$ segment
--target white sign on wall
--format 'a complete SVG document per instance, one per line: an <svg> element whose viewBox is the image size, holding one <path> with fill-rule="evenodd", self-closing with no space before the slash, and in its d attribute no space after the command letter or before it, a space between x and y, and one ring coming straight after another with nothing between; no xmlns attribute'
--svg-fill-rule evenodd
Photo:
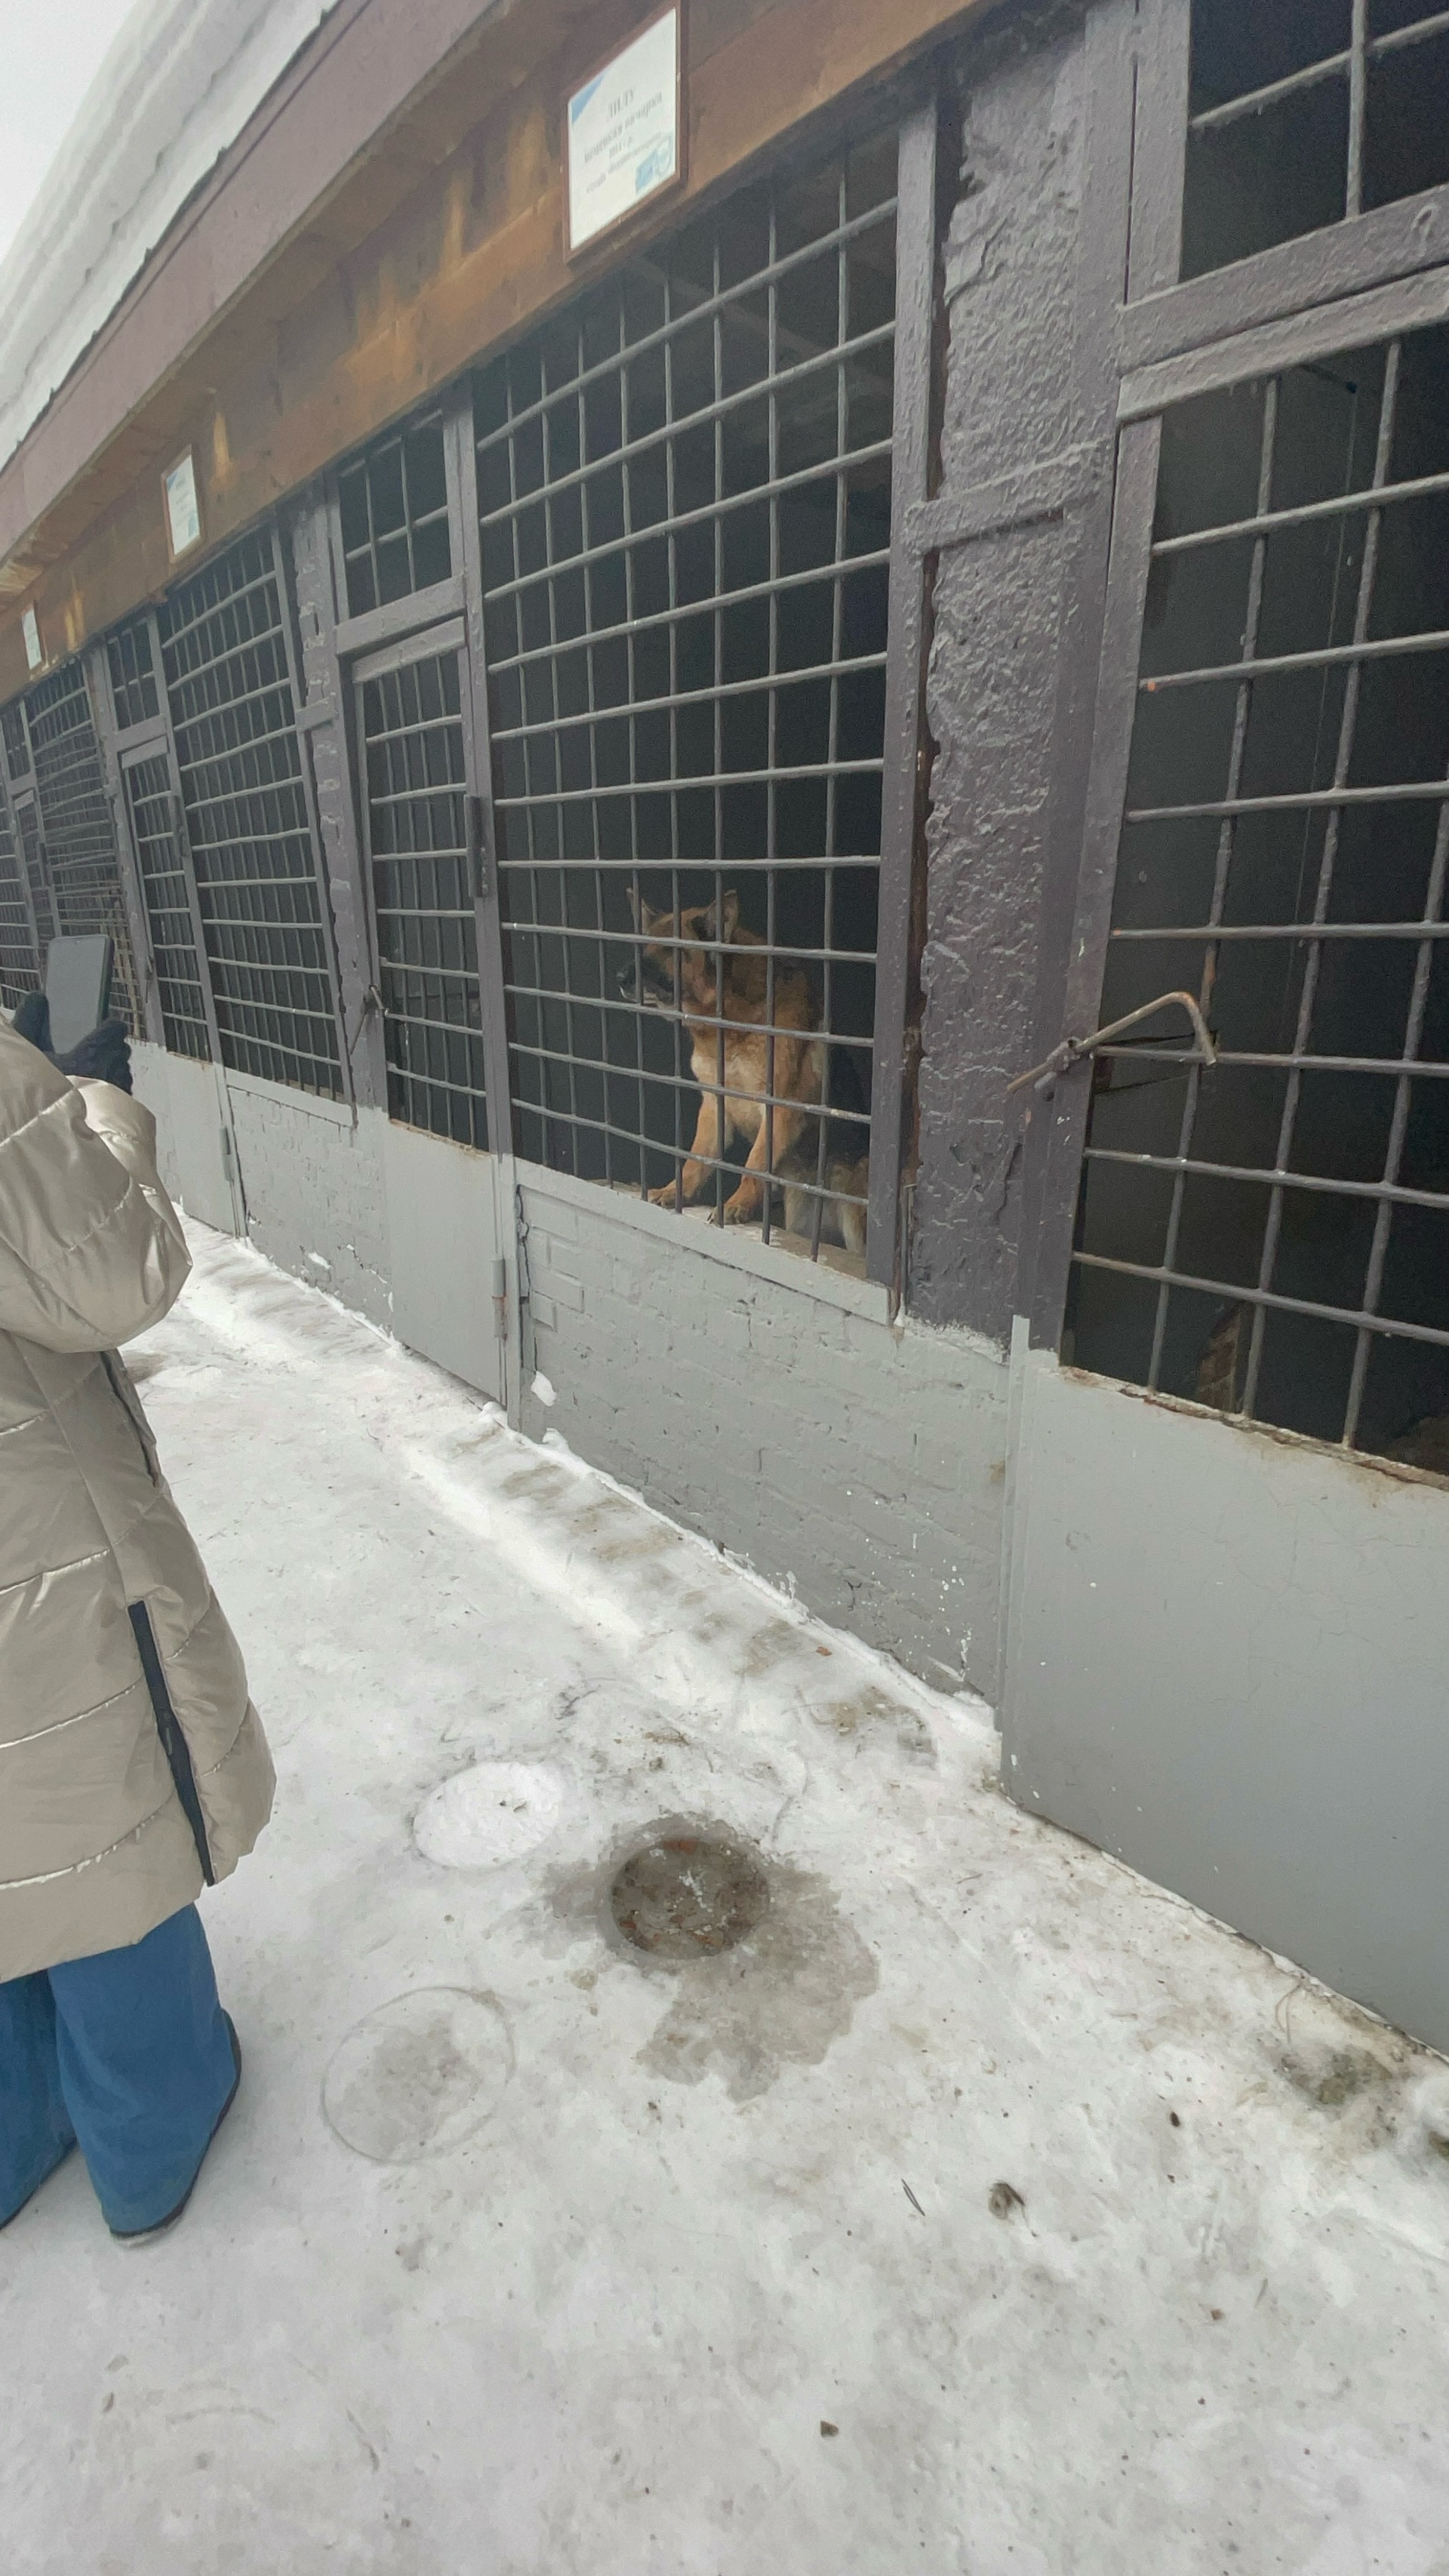
<svg viewBox="0 0 1449 2576"><path fill-rule="evenodd" d="M39 670L44 659L36 609L32 606L25 610L22 620L22 632L28 668L32 671Z"/></svg>
<svg viewBox="0 0 1449 2576"><path fill-rule="evenodd" d="M170 550L174 560L200 541L201 525L193 455L189 450L163 475L163 483Z"/></svg>
<svg viewBox="0 0 1449 2576"><path fill-rule="evenodd" d="M574 254L680 177L680 11L676 5L646 28L606 66L570 97L567 103L567 159L569 250Z"/></svg>

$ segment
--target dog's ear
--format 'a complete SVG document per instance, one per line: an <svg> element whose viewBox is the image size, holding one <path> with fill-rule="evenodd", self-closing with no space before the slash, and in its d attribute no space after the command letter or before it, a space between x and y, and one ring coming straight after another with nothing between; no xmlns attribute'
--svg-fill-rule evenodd
<svg viewBox="0 0 1449 2576"><path fill-rule="evenodd" d="M702 918L703 934L708 941L729 944L733 942L739 919L739 900L737 892L732 890L725 893L720 911L712 903L704 912Z"/></svg>
<svg viewBox="0 0 1449 2576"><path fill-rule="evenodd" d="M661 916L653 910L632 885L627 890L629 903L637 928L646 933L654 927Z"/></svg>

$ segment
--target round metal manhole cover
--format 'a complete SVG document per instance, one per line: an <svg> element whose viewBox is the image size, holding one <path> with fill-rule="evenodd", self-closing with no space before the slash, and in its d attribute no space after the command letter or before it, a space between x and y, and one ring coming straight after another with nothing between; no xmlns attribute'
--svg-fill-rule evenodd
<svg viewBox="0 0 1449 2576"><path fill-rule="evenodd" d="M743 1940L763 1919L770 1907L770 1887L758 1858L744 1846L722 1838L670 1828L625 1859L610 1887L610 1908L615 1925L631 1946L666 1963L680 1963L724 1952Z"/></svg>

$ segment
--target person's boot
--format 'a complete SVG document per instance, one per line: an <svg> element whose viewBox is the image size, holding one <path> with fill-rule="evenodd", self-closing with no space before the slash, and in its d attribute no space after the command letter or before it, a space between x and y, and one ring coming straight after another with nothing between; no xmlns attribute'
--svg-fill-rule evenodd
<svg viewBox="0 0 1449 2576"><path fill-rule="evenodd" d="M195 2188L208 2153L236 2097L242 2070L242 2057L235 2028L229 2015L223 2014L230 2040L235 2068L233 2085L218 2115L195 2171L183 2194L171 2211L154 2223L139 2229L110 2229L113 2239L126 2244L135 2244L158 2237L174 2226L183 2215Z"/></svg>
<svg viewBox="0 0 1449 2576"><path fill-rule="evenodd" d="M16 2204L0 2221L0 2231L9 2226L27 2207L45 2183L67 2159L77 2143L73 2137Z"/></svg>

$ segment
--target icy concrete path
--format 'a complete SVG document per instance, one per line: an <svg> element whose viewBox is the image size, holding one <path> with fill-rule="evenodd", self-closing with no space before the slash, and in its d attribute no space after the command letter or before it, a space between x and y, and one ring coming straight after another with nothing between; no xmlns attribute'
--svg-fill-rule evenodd
<svg viewBox="0 0 1449 2576"><path fill-rule="evenodd" d="M248 2061L244 2088L182 2228L145 2252L113 2247L74 2159L0 2243L0 2526L12 2576L767 2576L1266 2576L1442 2576L1449 2567L1449 2072L998 1796L981 1710L930 1696L559 1456L526 1447L460 1389L236 1247L198 1233L198 1273L176 1316L133 1355L169 1470L245 1645L279 1760L278 1815L258 1854L206 1907ZM628 1947L605 1904L614 1864L668 1816L720 1827L764 1854L770 1909L738 1948L676 1968Z"/></svg>

